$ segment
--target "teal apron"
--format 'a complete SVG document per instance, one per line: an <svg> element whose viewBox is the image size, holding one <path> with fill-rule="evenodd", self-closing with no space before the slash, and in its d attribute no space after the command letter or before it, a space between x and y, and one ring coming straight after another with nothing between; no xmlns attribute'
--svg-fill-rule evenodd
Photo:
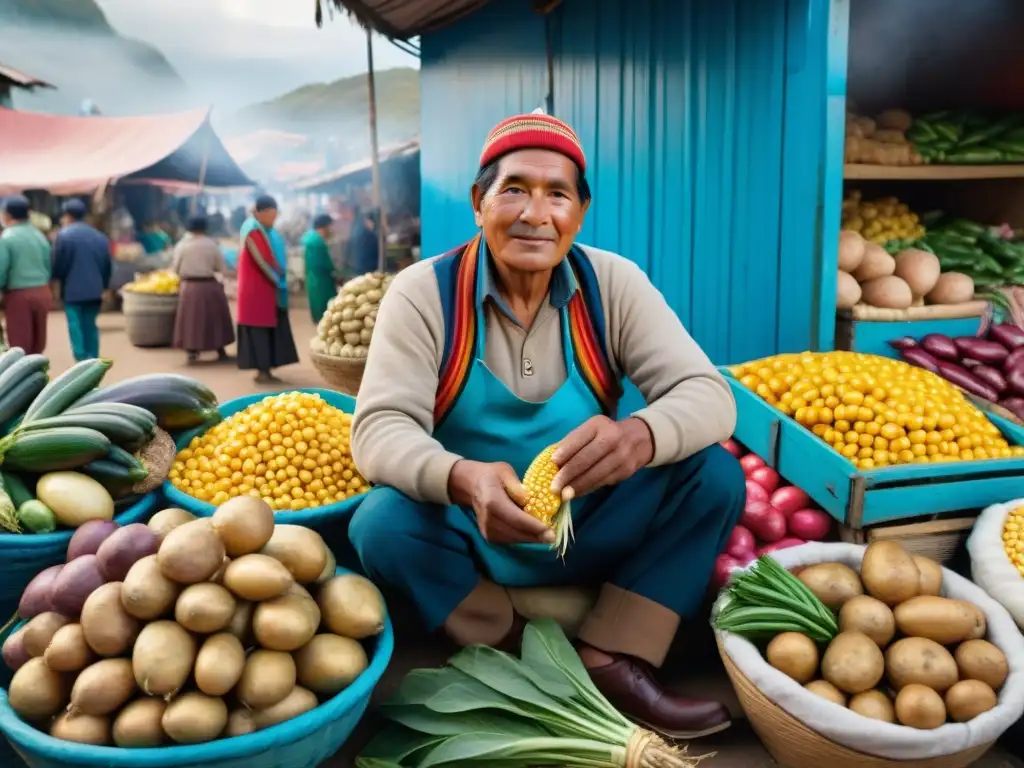
<svg viewBox="0 0 1024 768"><path fill-rule="evenodd" d="M568 307L559 310L562 333L563 355L568 375L561 387L546 401L532 402L521 399L488 369L484 359L486 346L486 320L484 312L485 267L477 270L477 345L474 360L461 394L434 435L447 450L471 460L483 462L508 462L522 478L533 459L545 448L563 438L590 418L603 413L601 405L576 367L569 327ZM546 544L491 545L480 532L472 509L453 507L448 519L453 527L470 537L487 576L497 584L512 587L538 586L550 583L550 571L559 565L557 553Z"/></svg>

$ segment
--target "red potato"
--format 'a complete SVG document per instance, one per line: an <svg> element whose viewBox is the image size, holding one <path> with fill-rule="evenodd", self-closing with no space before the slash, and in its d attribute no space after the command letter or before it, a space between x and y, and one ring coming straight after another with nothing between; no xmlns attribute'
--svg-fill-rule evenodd
<svg viewBox="0 0 1024 768"><path fill-rule="evenodd" d="M758 540L767 543L779 541L786 536L787 528L785 515L780 511L769 504L757 504L748 507L741 518L741 524L750 530Z"/></svg>
<svg viewBox="0 0 1024 768"><path fill-rule="evenodd" d="M1024 367L1024 346L1016 349L1008 355L1002 366L1003 371L1007 374L1010 370Z"/></svg>
<svg viewBox="0 0 1024 768"><path fill-rule="evenodd" d="M975 337L958 337L954 341L960 357L969 357L984 364L1001 364L1008 356L1009 350L999 343Z"/></svg>
<svg viewBox="0 0 1024 768"><path fill-rule="evenodd" d="M106 539L119 530L120 526L112 520L90 520L76 529L69 542L66 557L66 563L85 555L96 554Z"/></svg>
<svg viewBox="0 0 1024 768"><path fill-rule="evenodd" d="M901 358L906 362L934 373L938 373L938 359L921 347L915 347L901 350Z"/></svg>
<svg viewBox="0 0 1024 768"><path fill-rule="evenodd" d="M31 657L24 643L24 630L20 630L12 634L3 642L2 653L3 660L11 671L16 671L28 661Z"/></svg>
<svg viewBox="0 0 1024 768"><path fill-rule="evenodd" d="M781 483L781 478L775 470L767 466L762 466L754 470L750 473L749 478L761 486L770 494L774 493Z"/></svg>
<svg viewBox="0 0 1024 768"><path fill-rule="evenodd" d="M1024 397L1014 396L1002 399L999 404L1015 415L1019 419L1024 420Z"/></svg>
<svg viewBox="0 0 1024 768"><path fill-rule="evenodd" d="M752 555L756 550L756 541L754 536L748 529L741 525L737 525L731 533L726 545L725 553L741 561L745 562L750 560L745 556Z"/></svg>
<svg viewBox="0 0 1024 768"><path fill-rule="evenodd" d="M746 482L746 503L757 502L769 502L769 493L763 487L753 480L748 479Z"/></svg>
<svg viewBox="0 0 1024 768"><path fill-rule="evenodd" d="M100 569L107 582L123 581L131 567L142 558L156 553L159 546L159 538L145 523L135 523L124 527L108 537L101 545L97 553Z"/></svg>
<svg viewBox="0 0 1024 768"><path fill-rule="evenodd" d="M53 611L52 597L54 584L65 565L61 564L47 568L34 577L23 592L18 607L18 615L23 619L28 620L42 613Z"/></svg>
<svg viewBox="0 0 1024 768"><path fill-rule="evenodd" d="M783 512L787 518L798 510L806 508L811 504L809 496L802 490L794 486L786 486L777 489L770 497L770 501L771 505Z"/></svg>
<svg viewBox="0 0 1024 768"><path fill-rule="evenodd" d="M998 402L999 394L989 385L962 367L953 363L940 361L938 372L943 378L970 393L976 395L992 402ZM1013 389L1012 374L1008 378L1008 382Z"/></svg>
<svg viewBox="0 0 1024 768"><path fill-rule="evenodd" d="M991 340L998 343L1011 350L1019 348L1024 348L1024 329L1012 323L1000 323L992 326L989 330L989 336Z"/></svg>
<svg viewBox="0 0 1024 768"><path fill-rule="evenodd" d="M970 373L978 378L998 392L1000 395L1005 392L1008 386L1006 381L1001 372L997 369L991 366L984 364L979 364L971 369Z"/></svg>
<svg viewBox="0 0 1024 768"><path fill-rule="evenodd" d="M913 348L917 346L917 341L912 337L907 336L891 340L886 343L894 350L901 350Z"/></svg>
<svg viewBox="0 0 1024 768"><path fill-rule="evenodd" d="M983 364L979 361L969 357L965 357L960 359L960 365L969 370L971 370Z"/></svg>
<svg viewBox="0 0 1024 768"><path fill-rule="evenodd" d="M789 532L794 536L807 541L823 541L831 531L832 525L832 518L826 513L820 510L812 508L806 508L794 512L788 519Z"/></svg>
<svg viewBox="0 0 1024 768"><path fill-rule="evenodd" d="M758 555L769 554L781 550L799 546L806 543L804 540L792 537L787 537L775 542L764 546L758 550Z"/></svg>
<svg viewBox="0 0 1024 768"><path fill-rule="evenodd" d="M938 359L953 362L957 361L961 356L954 341L951 337L941 334L934 333L925 335L920 341L920 346L928 353L932 356Z"/></svg>
<svg viewBox="0 0 1024 768"><path fill-rule="evenodd" d="M1024 396L1024 366L1020 366L1007 371L1007 382L1010 390L1014 396Z"/></svg>
<svg viewBox="0 0 1024 768"><path fill-rule="evenodd" d="M740 463L743 468L745 475L749 477L751 472L761 467L765 466L765 461L755 454L751 453L744 456L740 459Z"/></svg>
<svg viewBox="0 0 1024 768"><path fill-rule="evenodd" d="M745 452L741 445L735 440L731 438L721 443L721 444L728 452L738 459L742 457Z"/></svg>
<svg viewBox="0 0 1024 768"><path fill-rule="evenodd" d="M52 601L54 610L68 617L75 618L79 616L86 600L92 592L104 584L105 580L100 569L97 555L84 555L66 564L53 584Z"/></svg>
<svg viewBox="0 0 1024 768"><path fill-rule="evenodd" d="M712 579L712 585L714 589L718 590L726 585L733 570L743 567L737 559L726 554L721 554L716 558L713 570Z"/></svg>

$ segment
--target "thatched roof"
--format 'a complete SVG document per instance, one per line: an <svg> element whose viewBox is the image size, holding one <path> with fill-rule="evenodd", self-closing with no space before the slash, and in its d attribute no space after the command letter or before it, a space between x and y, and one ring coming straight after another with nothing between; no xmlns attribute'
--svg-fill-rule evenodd
<svg viewBox="0 0 1024 768"><path fill-rule="evenodd" d="M393 39L406 40L421 34L442 28L474 12L490 0L317 0L317 22L322 18L321 4L345 11L360 24Z"/></svg>

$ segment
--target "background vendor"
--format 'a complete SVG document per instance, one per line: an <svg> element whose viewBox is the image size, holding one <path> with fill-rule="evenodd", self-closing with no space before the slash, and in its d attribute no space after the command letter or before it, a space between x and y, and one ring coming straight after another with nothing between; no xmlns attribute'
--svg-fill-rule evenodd
<svg viewBox="0 0 1024 768"><path fill-rule="evenodd" d="M0 284L7 329L7 341L11 347L21 347L29 354L42 354L46 347L48 314L52 305L52 292L49 284L51 277L51 246L46 237L29 221L30 203L24 196L16 195L5 200L0 215L3 231L0 235Z"/></svg>
<svg viewBox="0 0 1024 768"><path fill-rule="evenodd" d="M565 585L601 585L600 598L579 632L579 653L598 687L622 712L671 737L691 738L727 728L730 716L719 702L680 698L661 688L650 668L662 665L682 619L693 615L701 604L716 557L742 511L745 489L740 465L718 443L731 435L737 418L730 388L641 269L623 256L575 244L590 202L583 148L569 125L535 113L505 120L488 135L470 197L479 235L450 254L413 265L397 275L380 309L353 423L353 455L362 474L380 487L370 492L351 521L350 536L369 576L413 602L428 629L442 629L459 644L513 645L521 630L507 588ZM563 561L549 548L553 532L523 511L521 478L534 457L556 442L554 490L574 498L575 539ZM648 406L631 415L616 413L623 377L634 382Z"/></svg>

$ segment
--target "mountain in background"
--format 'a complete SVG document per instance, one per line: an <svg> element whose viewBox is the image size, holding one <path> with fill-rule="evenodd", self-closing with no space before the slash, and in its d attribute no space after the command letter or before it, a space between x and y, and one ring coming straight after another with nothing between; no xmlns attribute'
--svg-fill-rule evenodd
<svg viewBox="0 0 1024 768"><path fill-rule="evenodd" d="M277 130L308 135L319 143L329 141L333 148L331 163L342 163L366 157L370 152L368 88L366 74L361 74L332 82L306 85L272 100L249 106L224 119L223 127L226 134L236 135L262 129ZM378 71L375 76L379 144L383 145L415 138L419 133L420 107L419 71L411 68L395 68Z"/></svg>
<svg viewBox="0 0 1024 768"><path fill-rule="evenodd" d="M121 36L109 23L101 8L92 0L0 0L0 29L3 33L3 45L0 49L0 62L52 83L58 90L42 90L30 95L15 94L15 103L18 108L67 114L75 113L84 99L92 99L104 114L123 115L178 110L186 103L186 87L178 73L159 50L143 42Z"/></svg>

